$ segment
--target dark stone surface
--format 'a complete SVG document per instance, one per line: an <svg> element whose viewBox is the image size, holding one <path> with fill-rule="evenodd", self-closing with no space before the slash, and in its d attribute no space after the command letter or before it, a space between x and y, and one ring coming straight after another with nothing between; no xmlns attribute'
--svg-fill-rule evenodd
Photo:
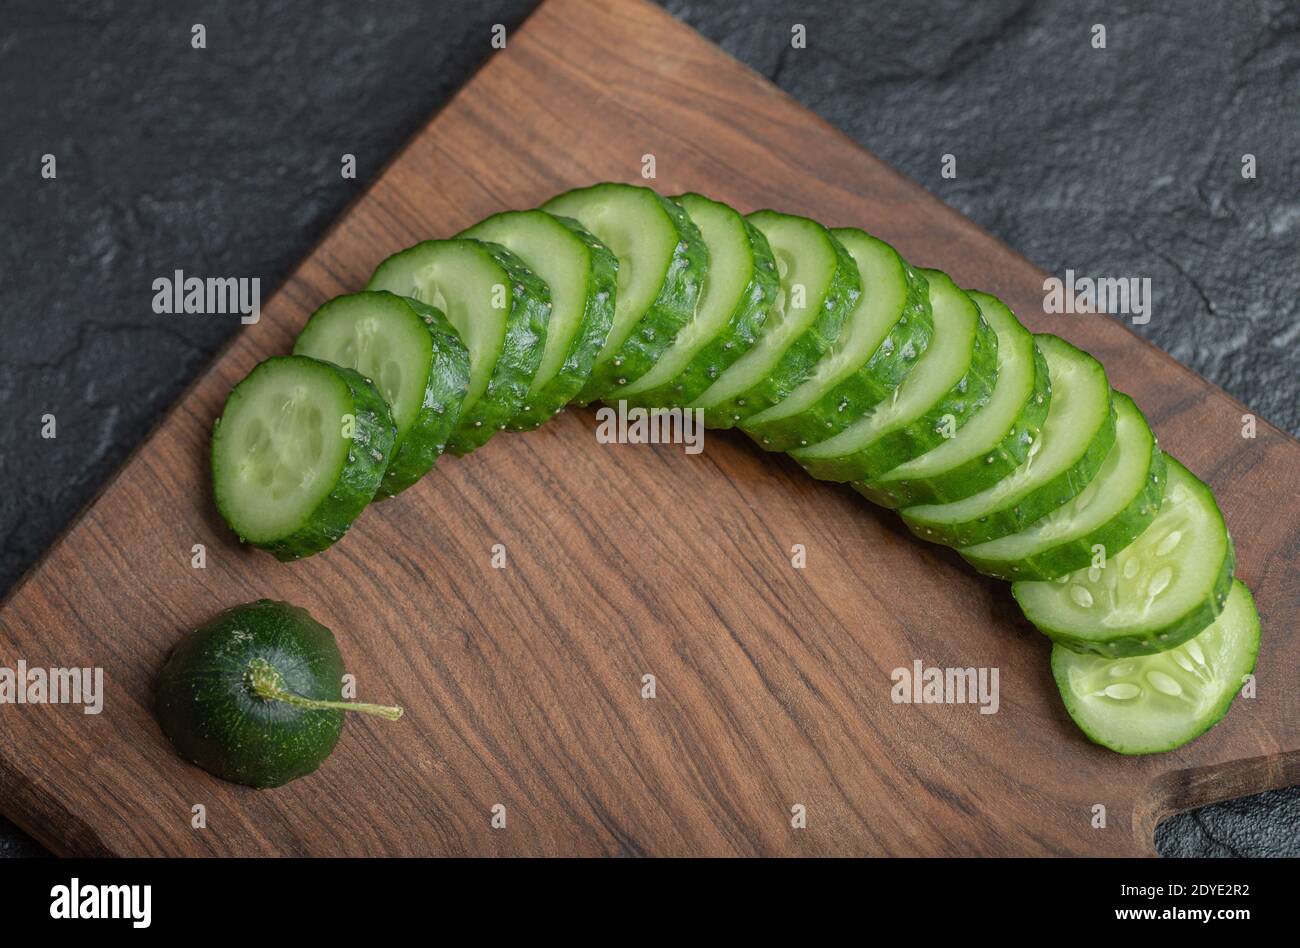
<svg viewBox="0 0 1300 948"><path fill-rule="evenodd" d="M152 279L180 267L195 274L261 277L264 299L382 163L488 56L491 24L517 25L529 2L355 4L341 1L198 5L173 2L8 2L0 14L4 228L0 236L0 427L0 590L8 589L90 498L236 327L232 317L158 317L150 309ZM1156 307L1144 335L1293 434L1300 431L1296 349L1300 341L1300 121L1300 9L1288 1L1105 4L1071 2L848 2L796 5L768 0L701 3L670 1L667 8L1050 272L1151 277ZM1164 823L1156 840L1166 855L1300 854L1300 793L1290 790L1205 809ZM0 855L34 854L40 848L0 820ZM341 180L338 161L344 152L358 156L358 179ZM57 156L57 180L41 180L39 163L46 152ZM1244 181L1239 170L1245 152L1257 156L1258 179ZM38 438L45 412L58 417L57 441ZM790 49L791 24L807 26L807 49ZM207 49L190 48L192 24L207 26ZM1107 49L1089 45L1093 23L1106 25ZM957 178L939 175L944 153L957 156Z"/></svg>

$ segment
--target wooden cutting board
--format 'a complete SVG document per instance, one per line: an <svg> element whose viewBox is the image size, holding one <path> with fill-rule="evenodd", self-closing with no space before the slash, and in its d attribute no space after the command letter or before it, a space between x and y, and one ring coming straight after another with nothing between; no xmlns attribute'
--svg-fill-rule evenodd
<svg viewBox="0 0 1300 948"><path fill-rule="evenodd" d="M0 665L103 666L106 710L92 717L73 706L0 706L0 809L58 853L75 854L1150 854L1156 820L1177 809L1300 781L1299 584L1300 445L1263 421L1253 441L1240 436L1245 408L1105 316L1042 316L1043 273L681 24L649 3L548 0L406 148L191 390L82 517L9 598L0 615ZM1149 416L1164 446L1213 485L1238 544L1239 574L1253 588L1265 622L1256 699L1239 701L1224 723L1190 747L1162 756L1126 759L1087 744L1065 715L1048 672L1048 645L1020 616L1005 585L978 577L949 552L922 544L846 488L813 482L785 458L764 455L739 435L709 433L703 455L676 448L597 444L591 410L569 411L535 434L501 436L466 460L446 459L414 490L366 512L343 543L292 566L237 545L214 511L206 463L211 424L232 384L264 356L286 352L310 311L332 295L357 290L383 257L420 239L451 234L495 210L534 206L558 191L606 178L639 182L644 154L654 154L660 191L700 190L746 211L769 206L875 231L912 259L1003 297L1033 329L1054 331L1094 352ZM300 603L335 630L361 699L404 704L408 715L397 724L351 716L337 751L317 774L275 791L254 791L218 781L174 756L150 713L155 676L178 637L220 609L264 596ZM997 666L1001 710L982 716L973 705L892 704L890 671L917 660L936 666ZM206 545L207 568L191 568L193 544ZM505 545L508 568L491 568L493 545ZM207 828L192 829L192 806L203 805ZM1092 828L1094 804L1106 806L1106 828ZM806 547L806 568L791 566L794 545ZM644 675L655 675L656 697L642 698ZM794 806L806 808L806 828L791 827ZM492 828L495 805L505 806L506 827Z"/></svg>

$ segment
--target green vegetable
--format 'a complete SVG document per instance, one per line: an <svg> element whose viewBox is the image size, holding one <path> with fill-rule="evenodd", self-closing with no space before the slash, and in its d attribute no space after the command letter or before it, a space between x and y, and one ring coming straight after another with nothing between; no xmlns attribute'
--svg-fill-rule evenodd
<svg viewBox="0 0 1300 948"><path fill-rule="evenodd" d="M1236 565L1231 541L1210 489L1161 451L1140 409L1111 386L1100 362L1054 335L1029 333L996 297L962 289L940 271L915 269L886 243L856 228L830 229L808 218L764 210L745 217L726 205L692 193L668 200L646 187L606 183L562 193L539 210L499 212L449 240L426 241L381 263L367 292L330 301L312 318L295 351L362 370L363 375L309 358L269 360L234 390L214 439L213 465L218 507L239 535L286 558L313 553L338 538L376 490L393 494L429 469L442 447L463 455L501 430L535 428L568 403L618 398L640 408L700 411L711 428L739 427L767 451L786 451L816 478L848 483L870 500L895 509L916 536L955 547L977 570L1009 580L1025 616L1054 641L1053 664L1069 711L1092 738L1125 753L1164 750L1191 739L1226 709L1230 684L1258 644L1253 609L1224 612ZM261 665L253 681L264 699L298 707ZM351 443L333 436L333 417L352 411L364 422Z"/></svg>
<svg viewBox="0 0 1300 948"><path fill-rule="evenodd" d="M576 400L584 404L606 397L650 371L674 343L679 332L692 320L709 267L708 249L690 216L679 206L647 188L621 184L600 184L559 195L545 204L543 210L577 220L607 246L620 260L613 326L592 367L590 377Z"/></svg>
<svg viewBox="0 0 1300 948"><path fill-rule="evenodd" d="M532 426L527 397L542 360L551 305L549 287L507 248L473 239L429 240L385 259L376 269L367 287L413 298L443 311L470 353L470 379L459 422L447 444L451 453L463 456L483 444L500 429Z"/></svg>
<svg viewBox="0 0 1300 948"><path fill-rule="evenodd" d="M857 266L862 292L830 351L818 362L812 375L783 400L744 421L740 426L766 450L781 451L826 439L846 428L891 395L927 349L934 332L926 282L889 245L858 229L844 228L831 231L849 253Z"/></svg>
<svg viewBox="0 0 1300 948"><path fill-rule="evenodd" d="M1020 531L1078 495L1101 466L1114 441L1115 425L1110 388L1103 367L1092 357L1055 336L1039 335L1036 342L1047 360L1052 382L1051 404L1039 438L1022 431L1028 452L1023 462L995 484L978 493L948 503L911 506L900 511L905 522L914 534L924 539L954 546L972 545Z"/></svg>
<svg viewBox="0 0 1300 948"><path fill-rule="evenodd" d="M163 731L181 755L219 778L258 788L276 787L315 771L332 752L340 736L345 711L356 711L396 721L403 709L342 701L343 661L332 633L304 610L282 602L261 600L228 609L182 639L164 666L158 684L156 711Z"/></svg>
<svg viewBox="0 0 1300 948"><path fill-rule="evenodd" d="M693 401L756 343L780 288L776 265L769 243L762 233L730 207L695 194L686 194L674 199L696 222L708 251L709 269L694 317L679 333L671 347L665 351L653 368L618 392L631 405L650 407L678 407Z"/></svg>
<svg viewBox="0 0 1300 948"><path fill-rule="evenodd" d="M614 321L618 260L606 246L574 220L538 210L501 212L486 219L460 235L502 245L510 250L550 286L552 306L543 355L523 406L511 426L521 430L541 425L574 398L589 379L596 358L605 343Z"/></svg>
<svg viewBox="0 0 1300 948"><path fill-rule="evenodd" d="M1009 580L1049 580L1090 565L1099 555L1106 557L1127 547L1152 521L1161 507L1166 481L1166 462L1144 417L1130 397L1114 391L1112 398L1116 411L1116 438L1099 471L1075 498L1037 520L1023 531L959 550L964 558L982 572Z"/></svg>
<svg viewBox="0 0 1300 948"><path fill-rule="evenodd" d="M1234 549L1221 513L1210 489L1172 457L1166 457L1167 482L1161 510L1136 540L1108 558L1104 567L1090 566L1049 581L1020 581L1011 588L1026 617L1049 638L1074 650L1118 658L1168 650L1195 636L1215 619L1224 606L1233 581Z"/></svg>
<svg viewBox="0 0 1300 948"><path fill-rule="evenodd" d="M1025 461L1050 408L1051 388L1048 366L1031 333L1022 327L1008 308L987 294L968 292L997 336L997 381L987 404L948 440L919 457L899 465L872 482L855 484L855 489L874 502L890 507L921 503L942 503L962 499L995 485Z"/></svg>
<svg viewBox="0 0 1300 948"><path fill-rule="evenodd" d="M212 453L213 484L218 509L241 540L266 549L282 560L296 559L322 550L339 540L376 493L393 448L397 430L386 403L374 385L355 371L301 355L266 359L232 390L214 430Z"/></svg>
<svg viewBox="0 0 1300 948"><path fill-rule="evenodd" d="M747 220L766 237L774 256L781 286L754 345L720 375L690 406L704 409L708 426L729 428L783 400L811 377L820 358L831 350L862 291L857 265L842 244L822 225L809 219L765 210L749 215Z"/></svg>
<svg viewBox="0 0 1300 948"><path fill-rule="evenodd" d="M1196 636L1171 649L1151 655L1116 659L1078 653L1057 644L1052 651L1052 670L1067 711L1079 727L1092 741L1123 754L1145 754L1173 750L1206 732L1224 716L1255 664L1260 644L1259 617L1248 588L1237 580L1219 617Z"/></svg>
<svg viewBox="0 0 1300 948"><path fill-rule="evenodd" d="M871 480L938 446L975 418L993 394L997 373L997 335L983 319L976 304L941 271L922 270L928 285L934 330L932 342L889 399L834 436L791 451L791 456L816 478L837 481Z"/></svg>
<svg viewBox="0 0 1300 948"><path fill-rule="evenodd" d="M395 440L378 493L390 497L412 485L434 466L458 420L469 377L469 355L441 311L415 300L383 292L363 292L334 298L318 309L299 335L294 352L357 370L374 384L390 407L396 430Z"/></svg>

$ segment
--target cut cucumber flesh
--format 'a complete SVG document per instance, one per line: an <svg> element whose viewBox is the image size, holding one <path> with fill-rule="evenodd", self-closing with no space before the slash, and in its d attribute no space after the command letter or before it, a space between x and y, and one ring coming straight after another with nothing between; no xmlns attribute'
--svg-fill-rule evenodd
<svg viewBox="0 0 1300 948"><path fill-rule="evenodd" d="M425 241L386 259L377 268L366 288L412 297L444 312L470 354L470 378L459 421L448 442L448 451L461 456L484 444L496 431L525 424L516 419L528 404L528 392L542 359L550 308L549 288L517 257L501 245L467 239Z"/></svg>
<svg viewBox="0 0 1300 948"><path fill-rule="evenodd" d="M1114 659L1074 652L1058 645L1052 649L1052 671L1068 713L1083 732L1096 743L1123 754L1144 754L1170 751L1202 735L1224 717L1246 678L1254 669L1260 645L1260 621L1252 596L1243 582L1234 581L1223 612L1207 628L1177 647L1152 655Z"/></svg>
<svg viewBox="0 0 1300 948"><path fill-rule="evenodd" d="M928 346L933 332L927 284L889 245L860 230L847 228L831 231L855 260L863 292L831 350L819 361L811 377L780 402L746 420L741 427L766 450L783 451L833 436L890 395L909 373Z"/></svg>
<svg viewBox="0 0 1300 948"><path fill-rule="evenodd" d="M214 493L221 515L243 541L265 549L286 561L321 551L340 538L373 497L379 485L397 433L386 403L376 388L356 371L304 356L272 357L260 364L232 390L214 430L212 454Z"/></svg>
<svg viewBox="0 0 1300 948"><path fill-rule="evenodd" d="M757 341L689 406L704 409L707 426L729 428L784 399L811 375L817 362L830 349L862 291L854 259L826 227L806 218L760 210L746 219L766 236L775 258L781 286Z"/></svg>
<svg viewBox="0 0 1300 948"><path fill-rule="evenodd" d="M934 332L930 345L891 397L834 437L791 451L791 456L813 476L823 480L854 481L871 480L941 444L945 438L970 422L989 400L996 384L998 338L981 316L975 303L944 274L933 270L920 271L928 284Z"/></svg>
<svg viewBox="0 0 1300 948"><path fill-rule="evenodd" d="M766 237L731 207L691 193L674 199L690 216L699 229L708 251L709 269L694 317L678 334L674 342L653 368L618 393L631 404L648 407L678 407L693 401L754 344L780 289L775 261Z"/></svg>
<svg viewBox="0 0 1300 948"><path fill-rule="evenodd" d="M1037 438L1023 431L1029 449L1024 462L992 487L952 503L909 506L900 513L911 531L924 539L956 546L970 546L1020 531L1079 494L1096 473L1114 441L1115 426L1110 387L1104 369L1095 359L1055 336L1040 333L1034 338L1048 365L1053 390L1048 415Z"/></svg>
<svg viewBox="0 0 1300 948"><path fill-rule="evenodd" d="M1051 393L1049 371L1031 333L1022 326L1006 306L988 294L967 291L997 336L997 381L988 403L953 437L919 457L899 465L874 482L854 484L855 489L874 502L891 508L920 503L944 503L970 496L992 486L1024 462L1032 442L1038 438L1049 408Z"/></svg>
<svg viewBox="0 0 1300 948"><path fill-rule="evenodd" d="M1149 654L1175 647L1207 627L1222 609L1231 585L1235 556L1223 518L1210 489L1173 458L1166 456L1167 484L1161 509L1142 535L1108 560L1104 569L1089 566L1051 581L1014 582L1011 589L1028 620L1054 641L1072 649L1113 657Z"/></svg>
<svg viewBox="0 0 1300 948"><path fill-rule="evenodd" d="M397 434L378 493L389 497L412 485L435 465L458 419L469 378L469 354L441 312L415 300L377 290L336 297L315 312L295 342L294 353L354 369L373 383L389 406Z"/></svg>
<svg viewBox="0 0 1300 948"><path fill-rule="evenodd" d="M1051 580L1090 565L1095 561L1104 561L1125 548L1145 530L1160 510L1166 482L1165 460L1142 413L1128 396L1112 392L1116 413L1116 439L1096 475L1077 496L1020 532L958 550L979 571L1008 580Z"/></svg>
<svg viewBox="0 0 1300 948"><path fill-rule="evenodd" d="M542 210L504 212L491 216L458 236L501 244L521 259L550 289L552 306L542 356L525 404L513 419L511 427L521 430L541 425L575 397L590 377L591 369L613 326L618 263L612 252L575 220L557 217Z"/></svg>
<svg viewBox="0 0 1300 948"><path fill-rule="evenodd" d="M693 316L709 266L708 252L697 228L683 209L646 187L607 183L570 191L553 198L542 207L550 213L576 219L615 254L619 262L613 325L576 400L584 404L607 396L650 371Z"/></svg>

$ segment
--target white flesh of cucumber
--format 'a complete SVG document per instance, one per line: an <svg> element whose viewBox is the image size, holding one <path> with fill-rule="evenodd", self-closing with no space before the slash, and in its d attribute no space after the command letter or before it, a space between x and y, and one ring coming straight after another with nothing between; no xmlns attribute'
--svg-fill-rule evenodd
<svg viewBox="0 0 1300 948"><path fill-rule="evenodd" d="M1115 659L1077 653L1058 645L1052 649L1052 670L1068 712L1079 727L1092 741L1123 754L1157 753L1177 748L1203 733L1220 720L1256 663L1260 639L1259 617L1248 588L1237 580L1219 617L1195 637L1174 648L1156 654Z"/></svg>
<svg viewBox="0 0 1300 948"><path fill-rule="evenodd" d="M417 416L427 387L433 339L407 304L398 298L380 293L364 293L338 297L323 305L296 342L294 352L354 369L373 382L388 404L397 430L396 443L400 444Z"/></svg>
<svg viewBox="0 0 1300 948"><path fill-rule="evenodd" d="M1089 566L1051 581L1021 581L1013 584L1013 592L1027 618L1041 629L1062 633L1087 642L1107 643L1117 637L1138 640L1143 648L1156 652L1165 640L1163 631L1212 596L1231 546L1221 514L1210 490L1173 457L1166 457L1168 483L1160 512L1138 539L1109 559L1104 569Z"/></svg>
<svg viewBox="0 0 1300 948"><path fill-rule="evenodd" d="M213 467L222 474L220 503L224 514L247 542L260 543L279 539L299 525L330 493L343 469L352 440L343 436L343 418L353 407L344 383L331 377L327 366L316 367L306 361L278 360L251 373L227 403L215 441Z"/></svg>
<svg viewBox="0 0 1300 948"><path fill-rule="evenodd" d="M511 282L507 273L475 241L449 240L432 242L428 253L420 254L410 251L389 260L372 279L368 289L381 289L415 298L442 311L465 344L470 356L470 382L462 407L462 415L483 396L504 346L507 319L511 312L508 293ZM506 306L498 308L492 304L500 296L503 286L506 293Z"/></svg>

